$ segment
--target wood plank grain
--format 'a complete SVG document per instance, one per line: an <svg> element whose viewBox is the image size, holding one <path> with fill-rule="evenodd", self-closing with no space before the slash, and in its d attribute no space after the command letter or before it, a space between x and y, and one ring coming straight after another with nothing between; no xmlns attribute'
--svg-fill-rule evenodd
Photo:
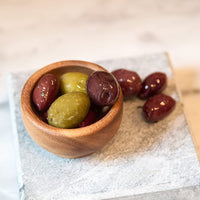
<svg viewBox="0 0 200 200"><path fill-rule="evenodd" d="M200 117L200 66L183 66L180 68L176 68L175 73L175 78L177 83L178 91L184 106L184 110L189 127L192 138L195 148L199 160L200 162L200 121L199 123Z"/></svg>

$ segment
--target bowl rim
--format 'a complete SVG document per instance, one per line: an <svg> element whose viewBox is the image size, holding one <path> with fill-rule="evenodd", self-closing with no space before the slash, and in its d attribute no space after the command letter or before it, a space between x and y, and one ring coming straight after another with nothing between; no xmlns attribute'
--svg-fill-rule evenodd
<svg viewBox="0 0 200 200"><path fill-rule="evenodd" d="M81 60L62 60L64 61L55 62L45 66L33 73L27 80L23 87L21 94L21 112L25 114L27 119L36 127L45 131L45 133L49 134L53 136L57 136L65 138L65 137L74 138L90 135L104 128L112 122L119 112L121 108L123 99L121 88L120 89L119 96L117 100L106 115L102 118L96 122L90 125L85 127L68 129L54 127L42 121L33 110L31 106L32 97L31 96L33 89L35 85L41 77L49 72L58 68L63 68L73 66L77 66L87 68L95 71L99 70L100 71L109 71L107 70L101 66L95 63L90 62ZM37 76L40 75L39 77Z"/></svg>

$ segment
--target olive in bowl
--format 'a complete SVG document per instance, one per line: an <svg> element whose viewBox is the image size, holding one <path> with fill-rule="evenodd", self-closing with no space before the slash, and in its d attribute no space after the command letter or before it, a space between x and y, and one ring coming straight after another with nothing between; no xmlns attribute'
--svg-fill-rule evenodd
<svg viewBox="0 0 200 200"><path fill-rule="evenodd" d="M52 74L58 78L62 76L62 74L69 72L78 72L86 74L89 76L91 74L95 71L105 71L107 70L98 65L90 62L74 60L64 61L54 63L46 66L37 71L29 78L25 84L21 94L21 108L22 118L26 129L28 133L35 142L43 148L50 152L61 157L70 158L76 158L85 156L95 152L103 147L107 142L111 140L116 133L119 128L121 122L123 109L123 96L120 88L119 96L116 101L112 106L109 111L104 117L92 124L84 127L67 129L55 127L48 124L42 121L40 114L33 104L32 97L33 91L40 78L47 74Z"/></svg>

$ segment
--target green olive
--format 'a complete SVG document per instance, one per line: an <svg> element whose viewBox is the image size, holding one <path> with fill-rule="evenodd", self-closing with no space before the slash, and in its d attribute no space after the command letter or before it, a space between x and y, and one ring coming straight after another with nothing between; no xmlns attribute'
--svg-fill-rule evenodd
<svg viewBox="0 0 200 200"><path fill-rule="evenodd" d="M87 93L86 88L86 82L89 76L83 73L77 72L69 72L64 74L60 77L60 82L61 92L64 94L70 92L82 92Z"/></svg>
<svg viewBox="0 0 200 200"><path fill-rule="evenodd" d="M90 101L88 95L84 93L80 92L72 92L63 95L56 99L51 105L48 111L48 123L53 126L60 128L73 128L77 127L78 124L83 121L83 120L86 116L90 107Z"/></svg>

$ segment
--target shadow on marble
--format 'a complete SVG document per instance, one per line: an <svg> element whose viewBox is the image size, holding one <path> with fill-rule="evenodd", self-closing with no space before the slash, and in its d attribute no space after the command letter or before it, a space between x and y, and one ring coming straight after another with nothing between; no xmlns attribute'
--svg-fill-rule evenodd
<svg viewBox="0 0 200 200"><path fill-rule="evenodd" d="M101 150L96 154L104 155L102 162L108 162L116 159L117 158L126 159L129 157L137 156L141 154L141 153L154 151L155 149L162 148L161 146L166 137L169 137L168 132L169 127L173 125L173 124L179 117L182 113L182 103L178 101L175 109L170 115L158 122L154 123L149 123L144 120L142 113L142 109L136 107L143 105L145 101L138 100L134 102L128 101L124 102L124 112L123 116L122 123L119 130L113 139ZM174 144L170 143L168 148L175 148ZM92 155L89 155L95 159L100 157L95 157L96 152ZM140 124L140 126L137 125Z"/></svg>

